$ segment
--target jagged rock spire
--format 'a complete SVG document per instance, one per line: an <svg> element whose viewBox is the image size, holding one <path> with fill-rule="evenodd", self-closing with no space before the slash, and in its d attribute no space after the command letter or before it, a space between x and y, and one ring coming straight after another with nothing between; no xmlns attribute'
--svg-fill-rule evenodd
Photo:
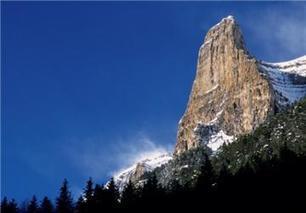
<svg viewBox="0 0 306 213"><path fill-rule="evenodd" d="M251 131L266 119L267 115L273 111L273 95L268 80L263 77L259 71L255 60L247 52L242 34L238 24L235 20L233 16L228 16L208 31L203 44L200 48L199 52L196 76L189 99L187 108L179 124L177 138L177 143L175 149L175 154L179 154L187 150L205 143L215 151L222 143L232 141L236 135L247 133Z"/></svg>
<svg viewBox="0 0 306 213"><path fill-rule="evenodd" d="M227 39L232 39L232 43L238 48L236 49L241 49L246 50L244 43L244 40L239 26L234 17L230 15L230 16L227 17L222 19L219 23L212 27L207 33L205 37L204 44L210 43L211 41L215 41L219 39L220 37L220 33L228 35Z"/></svg>

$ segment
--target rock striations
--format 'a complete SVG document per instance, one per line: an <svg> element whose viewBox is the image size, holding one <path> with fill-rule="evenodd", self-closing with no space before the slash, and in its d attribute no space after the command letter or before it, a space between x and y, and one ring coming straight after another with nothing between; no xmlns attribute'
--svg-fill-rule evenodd
<svg viewBox="0 0 306 213"><path fill-rule="evenodd" d="M251 132L261 123L265 120L269 113L273 112L273 92L270 87L268 79L259 70L255 59L251 57L246 49L241 31L237 23L233 17L229 16L213 27L209 30L205 38L204 43L200 48L199 52L196 76L189 99L187 108L179 124L177 136L177 143L175 149L175 154L179 154L187 150L198 146L204 144L215 150L225 142L231 142L235 136Z"/></svg>
<svg viewBox="0 0 306 213"><path fill-rule="evenodd" d="M213 151L217 151L222 144L232 142L237 136L251 132L262 123L265 121L268 115L283 109L306 95L306 56L301 57L292 61L277 63L270 63L257 60L250 55L246 48L243 37L238 24L232 16L228 16L209 30L199 51L198 58L196 76L194 81L186 110L178 125L177 141L174 152L175 156L179 155L190 149L202 146L207 146ZM173 157L168 155L162 155L139 163L122 172L115 176L115 180L121 189L129 181L136 183L141 183L146 172L151 171L155 168L167 163Z"/></svg>

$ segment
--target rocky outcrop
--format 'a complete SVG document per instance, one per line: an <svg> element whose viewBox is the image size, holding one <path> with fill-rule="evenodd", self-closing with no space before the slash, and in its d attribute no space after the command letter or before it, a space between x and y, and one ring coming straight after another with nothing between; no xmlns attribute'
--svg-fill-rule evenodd
<svg viewBox="0 0 306 213"><path fill-rule="evenodd" d="M145 174L154 170L161 184L165 186L178 176L184 179L193 178L203 157L201 150L211 153L211 149L191 149L204 145L215 151L223 144L232 142L236 136L252 132L260 124L264 122L269 114L282 109L300 99L306 95L306 56L288 62L274 63L259 61L250 56L245 46L242 34L238 25L233 17L229 16L209 30L199 51L196 76L193 85L186 111L179 123L177 138L174 154L180 156L175 156L172 161L172 156L168 154L163 154L145 159L114 176L115 181L121 191L130 180L137 186L145 182ZM188 150L189 159L180 154Z"/></svg>
<svg viewBox="0 0 306 213"><path fill-rule="evenodd" d="M214 150L224 143L232 141L235 136L251 132L261 123L265 120L269 113L273 112L274 95L268 80L259 70L256 60L249 55L246 49L241 31L233 16L226 17L218 24L210 29L205 38L204 43L200 48L198 59L196 76L189 99L187 108L179 124L177 136L177 143L175 149L175 154L179 154L189 149L205 144Z"/></svg>

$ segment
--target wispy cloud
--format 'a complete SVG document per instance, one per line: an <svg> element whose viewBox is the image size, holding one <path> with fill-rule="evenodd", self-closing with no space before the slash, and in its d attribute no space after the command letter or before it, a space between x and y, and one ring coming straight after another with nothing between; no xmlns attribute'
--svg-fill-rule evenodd
<svg viewBox="0 0 306 213"><path fill-rule="evenodd" d="M260 11L262 12L247 17L250 17L247 23L249 23L247 26L252 33L256 41L260 44L268 54L279 60L290 59L283 57L288 57L294 58L306 54L306 4L298 4L297 2L296 9L289 12L284 10L275 10L271 8Z"/></svg>
<svg viewBox="0 0 306 213"><path fill-rule="evenodd" d="M104 147L103 142L97 138L93 138L82 141L74 141L74 144L78 144L77 147L66 144L64 149L63 149L71 163L85 176L90 176L98 180L106 176L110 177L119 171L149 157L153 157L165 153L170 153L174 144L162 145L155 142L144 133L137 133L133 136L114 140L110 147Z"/></svg>
<svg viewBox="0 0 306 213"><path fill-rule="evenodd" d="M151 159L167 153L171 152L172 146L174 145L163 146L159 145L154 142L148 137L142 134L137 137L136 143L131 146L125 146L124 150L117 158L120 163L119 167L111 172L111 175L114 176L119 173L123 170L132 165L136 163L149 158Z"/></svg>

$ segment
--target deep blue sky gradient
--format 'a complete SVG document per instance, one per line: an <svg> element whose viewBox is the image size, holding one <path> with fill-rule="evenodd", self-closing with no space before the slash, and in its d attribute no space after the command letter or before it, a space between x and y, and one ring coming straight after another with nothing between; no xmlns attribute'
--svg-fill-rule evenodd
<svg viewBox="0 0 306 213"><path fill-rule="evenodd" d="M171 146L175 144L177 123L185 109L195 72L198 50L208 29L227 15L234 15L241 26L249 51L256 57L270 61L288 60L306 54L305 44L291 44L289 38L283 45L280 39L282 19L274 23L266 23L278 16L283 18L289 16L289 20L306 20L305 11L305 2L296 3L274 2L236 2L232 3L216 2L132 2L94 2L90 3L78 2L2 2L2 113L1 186L2 194L21 201L35 194L41 199L45 194L54 199L63 178L67 177L75 194L83 187L87 178L94 175L83 171L78 165L78 158L74 161L67 157L69 150L86 149L87 144L100 147L105 155L105 160L98 161L99 171L106 172L95 180L105 182L111 172L119 166L112 163L112 153L117 145L117 141L129 140L140 132L144 133L157 144ZM295 36L301 36L305 31L291 32ZM295 45L300 48L291 48Z"/></svg>

